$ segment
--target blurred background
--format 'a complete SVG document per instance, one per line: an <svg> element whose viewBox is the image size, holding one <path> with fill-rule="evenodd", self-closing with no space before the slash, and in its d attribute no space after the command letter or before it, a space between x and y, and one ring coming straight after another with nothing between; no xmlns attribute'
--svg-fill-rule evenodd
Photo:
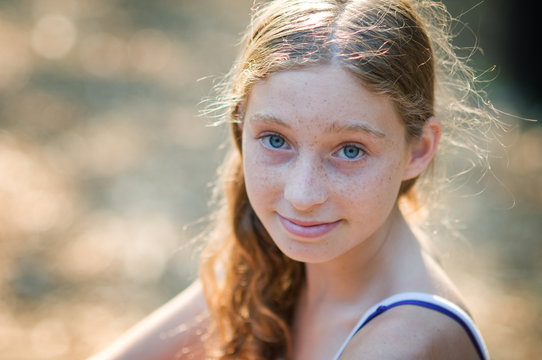
<svg viewBox="0 0 542 360"><path fill-rule="evenodd" d="M201 230L201 218L206 215L216 167L223 157L219 146L227 137L225 129L208 127L211 120L199 117L200 103L234 59L240 32L246 27L252 0L220 1L158 0L0 0L0 359L83 359L102 348L139 320L179 292L197 276L197 244L190 240ZM466 186L470 196L453 196L452 214L458 221L459 237L441 240L443 263L462 290L495 359L534 359L542 354L542 240L542 125L505 116L511 130L501 139L507 149L492 158L494 176L486 177L482 186L474 181ZM485 90L498 109L528 119L541 119L541 69L531 48L540 42L535 13L521 8L521 2L497 0L482 2L447 0L450 12L468 26L457 25L457 45L470 47L477 43L484 50L473 55L475 67L481 71L497 65Z"/></svg>

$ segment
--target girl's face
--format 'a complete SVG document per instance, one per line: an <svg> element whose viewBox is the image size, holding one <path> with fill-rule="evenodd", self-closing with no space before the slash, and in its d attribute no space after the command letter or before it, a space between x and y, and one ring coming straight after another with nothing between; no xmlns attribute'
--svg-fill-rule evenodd
<svg viewBox="0 0 542 360"><path fill-rule="evenodd" d="M405 128L391 102L384 96L375 94L365 89L355 77L339 66L325 65L300 70L276 73L254 85L249 96L243 128L242 145L246 188L251 205L276 244L286 255L296 260L311 263L330 261L373 239L382 238L390 225L388 220L396 202L402 180L416 176L409 167L412 156L411 145L406 141Z"/></svg>

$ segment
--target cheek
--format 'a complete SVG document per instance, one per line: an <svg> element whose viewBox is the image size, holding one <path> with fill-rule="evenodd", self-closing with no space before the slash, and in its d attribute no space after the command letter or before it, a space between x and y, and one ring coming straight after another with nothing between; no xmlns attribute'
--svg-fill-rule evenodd
<svg viewBox="0 0 542 360"><path fill-rule="evenodd" d="M276 174L267 166L261 157L254 149L246 148L244 152L243 163L244 174L247 194L250 202L256 211L260 208L260 204L268 203L269 199L276 192L278 179Z"/></svg>
<svg viewBox="0 0 542 360"><path fill-rule="evenodd" d="M366 169L354 176L343 177L341 181L337 181L333 191L342 199L342 203L356 212L362 210L374 213L376 211L381 210L385 212L389 210L396 201L401 182L401 175L397 166L383 166L379 168Z"/></svg>
<svg viewBox="0 0 542 360"><path fill-rule="evenodd" d="M261 183L261 180L258 175L260 172L259 165L257 161L254 157L254 150L252 145L246 138L245 134L243 132L242 145L243 153L242 160L245 183L247 194L251 203L254 192L258 189L254 186Z"/></svg>

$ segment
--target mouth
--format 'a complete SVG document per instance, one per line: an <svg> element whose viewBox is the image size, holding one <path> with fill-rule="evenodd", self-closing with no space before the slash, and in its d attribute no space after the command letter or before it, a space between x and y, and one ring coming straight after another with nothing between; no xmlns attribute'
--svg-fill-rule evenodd
<svg viewBox="0 0 542 360"><path fill-rule="evenodd" d="M313 239L311 238L317 238L325 235L331 231L340 224L341 220L331 222L313 221L308 221L289 218L284 217L278 214L279 219L284 229L291 234L297 237Z"/></svg>

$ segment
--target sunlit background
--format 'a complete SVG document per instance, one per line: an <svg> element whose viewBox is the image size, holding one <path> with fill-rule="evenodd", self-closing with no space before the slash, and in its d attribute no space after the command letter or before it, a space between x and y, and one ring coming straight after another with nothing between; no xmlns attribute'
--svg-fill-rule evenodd
<svg viewBox="0 0 542 360"><path fill-rule="evenodd" d="M197 247L190 241L201 228L199 221L207 212L215 170L223 155L219 148L227 136L225 130L206 126L212 120L199 117L200 101L210 94L215 80L227 71L235 55L239 35L247 23L252 0L221 1L69 0L0 0L0 359L82 359L107 345L129 327L183 289L197 274ZM472 195L482 186L486 190L477 196L455 197L451 209L459 221L458 228L465 239L441 240L442 260L468 301L495 359L534 359L542 354L542 260L542 125L507 117L513 129L502 138L508 153L493 157L494 175L465 189ZM474 54L477 69L497 68L486 78L495 78L486 89L493 103L502 110L524 118L541 119L540 74L533 51L536 19L510 0L482 2L450 1L450 12L467 24L457 41L460 46L473 46L476 36L485 52Z"/></svg>

